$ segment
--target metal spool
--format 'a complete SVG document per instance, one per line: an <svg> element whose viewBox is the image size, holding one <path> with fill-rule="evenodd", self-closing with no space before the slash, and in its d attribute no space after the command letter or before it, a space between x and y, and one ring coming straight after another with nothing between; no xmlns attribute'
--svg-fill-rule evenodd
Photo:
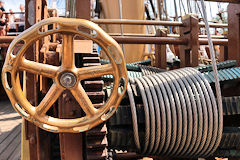
<svg viewBox="0 0 240 160"><path fill-rule="evenodd" d="M207 81L201 73L194 69L188 68L182 69L131 79L128 86L128 93L131 109L134 141L136 146L134 151L147 155L167 156L176 157L207 157L215 151L219 145L222 135L222 119L223 115L217 105L212 89ZM136 105L140 103L136 101L138 98L134 96L134 91L141 98L144 110L143 117L144 123L139 116L139 107ZM144 124L145 131L138 127Z"/></svg>

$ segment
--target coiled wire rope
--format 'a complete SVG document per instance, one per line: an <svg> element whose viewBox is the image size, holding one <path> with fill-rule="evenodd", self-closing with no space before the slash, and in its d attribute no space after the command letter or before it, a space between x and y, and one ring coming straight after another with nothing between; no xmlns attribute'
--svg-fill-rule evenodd
<svg viewBox="0 0 240 160"><path fill-rule="evenodd" d="M216 150L220 143L222 137L223 125L223 120L222 101L214 52L209 30L204 2L204 0L201 0L203 15L207 32L213 66L213 76L215 80L215 85L218 104L216 102L214 94L208 82L200 72L192 68L187 68L151 75L161 70L154 68L147 68L143 66L140 66L142 72L145 76L131 80L127 90L130 100L133 123L134 138L137 150L143 154L178 157L206 157L212 154ZM138 131L138 127L136 109L133 95L131 89L131 85L136 85L141 96L144 108L145 116L145 137L144 142L140 143Z"/></svg>
<svg viewBox="0 0 240 160"><path fill-rule="evenodd" d="M134 138L137 150L142 154L149 155L167 156L176 157L205 157L217 149L218 143L221 139L221 128L219 123L221 118L212 89L206 79L202 76L200 72L191 68L186 68L177 70L131 79L128 85L128 93L129 95L133 122ZM131 85L136 85L137 90L142 99L145 115L145 132L144 141L140 143L139 133L134 133L139 130L137 124L136 108L133 98L132 89Z"/></svg>

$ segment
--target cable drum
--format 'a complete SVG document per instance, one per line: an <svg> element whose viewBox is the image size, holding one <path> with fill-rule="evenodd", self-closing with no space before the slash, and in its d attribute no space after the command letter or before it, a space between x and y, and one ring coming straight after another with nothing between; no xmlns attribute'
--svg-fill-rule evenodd
<svg viewBox="0 0 240 160"><path fill-rule="evenodd" d="M199 71L191 68L184 68L182 69L145 76L131 80L129 86L135 85L143 103L145 114L145 130L144 132L145 136L144 141L139 142L140 137L138 133L134 133L135 143L139 153L147 155L166 156L187 158L190 157L207 157L216 150L221 140L222 134L223 119L222 110L218 107L212 90L209 84ZM135 104L130 99L133 123L133 131L138 132L136 110ZM132 94L130 90L130 86L127 93Z"/></svg>
<svg viewBox="0 0 240 160"><path fill-rule="evenodd" d="M148 84L147 84L143 78L139 78L139 79L143 86L144 92L145 90L146 99L143 99L147 101L144 103L148 103L148 104L150 115L150 137L149 146L146 153L144 154L148 154L151 153L152 150L154 146L155 140L155 136L156 138L155 133L156 135L155 130L156 127L155 122L155 112L153 104L152 96L150 92L150 88Z"/></svg>
<svg viewBox="0 0 240 160"><path fill-rule="evenodd" d="M169 83L170 88L172 91L175 102L176 112L175 112L177 119L178 120L173 123L176 123L177 128L175 137L172 137L171 145L169 147L166 153L164 153L168 156L170 155L174 148L175 147L177 148L179 146L181 139L182 135L183 117L181 105L183 96L182 95L176 83L167 72L166 74L165 72L164 76L159 74L159 76L162 76L162 78L166 78L168 85ZM171 109L174 110L174 108ZM172 107L174 107L173 105Z"/></svg>
<svg viewBox="0 0 240 160"><path fill-rule="evenodd" d="M165 72L166 70L154 67L151 66L139 65L141 71L143 75L150 75L162 72Z"/></svg>

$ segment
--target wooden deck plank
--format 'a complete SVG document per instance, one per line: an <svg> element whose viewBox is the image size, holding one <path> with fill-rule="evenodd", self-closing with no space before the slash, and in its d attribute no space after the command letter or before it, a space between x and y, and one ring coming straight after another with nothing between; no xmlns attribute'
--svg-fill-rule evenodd
<svg viewBox="0 0 240 160"><path fill-rule="evenodd" d="M22 120L18 113L13 109L9 101L0 101L0 160L18 160L20 159L21 149L21 124Z"/></svg>
<svg viewBox="0 0 240 160"><path fill-rule="evenodd" d="M18 128L19 127L15 127L14 129L8 132L4 132L0 137L0 147L1 145L10 135L11 134L13 133L11 132L16 132Z"/></svg>
<svg viewBox="0 0 240 160"><path fill-rule="evenodd" d="M0 145L0 156L1 158L2 154L6 149L12 142L15 138L16 140L17 135L20 134L21 134L21 125L19 125L15 128L17 129L13 131L12 130L8 137L4 139L4 140Z"/></svg>
<svg viewBox="0 0 240 160"><path fill-rule="evenodd" d="M3 152L1 153L3 154L0 154L1 159L6 160L8 160L10 156L14 153L15 149L20 145L21 139L21 127L17 126L19 129L17 130L19 131L15 133L17 134L13 134L17 136L13 137L12 141L7 145L9 146L6 146Z"/></svg>
<svg viewBox="0 0 240 160"><path fill-rule="evenodd" d="M21 142L19 142L19 144L15 150L12 154L8 159L9 160L20 160L21 154Z"/></svg>
<svg viewBox="0 0 240 160"><path fill-rule="evenodd" d="M9 103L4 105L6 105L5 109L0 112L0 136L1 134L1 133L10 131L11 130L15 127L20 123L21 123L21 118L19 114L17 113L16 112L12 107L10 103L8 102ZM5 102L0 102L0 106L4 106L2 104Z"/></svg>
<svg viewBox="0 0 240 160"><path fill-rule="evenodd" d="M3 115L4 115L4 114L9 108L10 107L11 107L9 103L8 104L0 103L0 116Z"/></svg>

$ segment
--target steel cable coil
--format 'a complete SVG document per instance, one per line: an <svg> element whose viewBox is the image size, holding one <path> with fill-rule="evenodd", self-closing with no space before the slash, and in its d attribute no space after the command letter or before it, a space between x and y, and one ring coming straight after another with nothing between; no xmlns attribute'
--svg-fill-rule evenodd
<svg viewBox="0 0 240 160"><path fill-rule="evenodd" d="M211 140L212 130L212 124L213 118L211 112L208 112L209 108L210 108L209 104L211 104L209 101L209 97L207 97L206 90L204 90L200 84L199 79L196 79L191 73L190 75L188 70L182 70L182 71L192 84L193 87L193 85L195 86L197 90L197 94L199 95L200 101L201 102L199 106L198 104L198 108L199 114L202 110L203 121L202 132L202 136L198 136L193 148L190 151L189 149L187 154L188 154L191 156L195 155L202 150L203 147ZM199 131L198 134L201 134ZM200 125L199 128L200 130Z"/></svg>
<svg viewBox="0 0 240 160"><path fill-rule="evenodd" d="M159 140L159 144L156 144L157 145L153 151L151 152L154 153L155 153L162 149L165 142L166 132L166 126L168 121L168 124L171 120L169 115L166 115L166 111L163 100L164 100L162 93L159 86L158 87L157 81L153 78L155 77L149 77L155 89L155 92L153 89L153 96L157 96L154 98L156 102L155 101L155 105L158 109L158 104L159 106L159 110L157 109L155 110L158 110L161 118L160 123L161 126L159 127L160 129L160 139L157 139L156 138L156 143L158 143L158 140ZM163 101L158 101L161 99ZM158 114L157 112L156 116ZM169 103L168 104L169 106Z"/></svg>
<svg viewBox="0 0 240 160"><path fill-rule="evenodd" d="M143 75L150 75L158 73L165 72L166 70L154 67L150 66L139 65L141 71Z"/></svg>
<svg viewBox="0 0 240 160"><path fill-rule="evenodd" d="M181 156L185 155L189 155L189 153L194 152L198 147L201 140L204 144L204 137L206 137L207 132L206 127L207 129L207 124L208 118L206 115L207 112L204 112L204 109L202 109L202 105L205 106L205 100L200 97L201 91L200 87L194 84L197 82L192 81L192 79L182 70L178 70L177 72L183 76L186 80L187 81L186 85L192 90L192 95L191 92L190 91L190 96L193 96L196 102L196 109L193 104L192 107L194 108L192 108L194 112L193 113L193 117L195 117L195 122L197 119L197 125L195 129L193 129L193 136L190 142L190 145L185 147L181 153L179 150ZM193 103L194 105L194 102Z"/></svg>
<svg viewBox="0 0 240 160"><path fill-rule="evenodd" d="M175 155L177 151L181 151L185 145L187 137L190 138L192 137L192 127L193 129L192 122L193 124L192 116L192 112L190 99L188 94L187 91L186 87L185 87L183 82L181 78L174 72L169 72L175 80L177 84L178 86L179 84L178 91L181 91L183 95L182 96L182 105L183 119L182 134L181 143L177 144L171 154L174 155ZM183 125L186 124L188 125Z"/></svg>
<svg viewBox="0 0 240 160"><path fill-rule="evenodd" d="M186 142L180 147L176 153L176 155L179 155L180 153L185 154L185 153L189 147L191 151L191 144L193 148L193 145L196 141L198 125L198 120L199 120L201 124L202 120L202 116L198 118L197 105L196 101L198 101L198 103L200 103L199 98L195 98L197 99L195 101L193 90L195 89L195 93L196 93L196 89L195 88L192 89L186 78L180 72L180 71L177 72L173 71L173 73L176 77L176 75L181 79L180 83L181 83L182 90L185 90L184 93L185 98L188 99L189 97L188 103L187 101L188 107L187 105L188 115L188 129L187 127L188 132L186 138ZM190 103L189 101L190 99ZM201 131L200 132L201 134Z"/></svg>
<svg viewBox="0 0 240 160"><path fill-rule="evenodd" d="M137 115L136 110L134 98L130 84L128 84L127 87L127 91L130 103L131 110L132 116L133 127L134 139L136 146L138 151L141 151L140 140L139 141L138 126ZM131 81L131 79L128 80Z"/></svg>
<svg viewBox="0 0 240 160"><path fill-rule="evenodd" d="M149 104L148 105L150 116L150 137L149 146L146 153L147 154L151 153L152 150L154 146L155 140L155 127L156 129L155 120L155 112L153 104L152 96L151 95L149 86L147 84L143 78L139 78L139 79L143 86L145 93L146 99L143 99L147 101L145 102Z"/></svg>
<svg viewBox="0 0 240 160"><path fill-rule="evenodd" d="M150 95L151 97L149 98L152 98L154 107L156 123L155 126L156 124L155 131L155 141L152 142L153 146L155 143L154 150L152 145L152 148L151 146L150 153L155 153L160 143L161 132L161 128L160 111L159 104L156 92L154 88L154 86L150 79L146 78L148 77L143 77L143 80L146 82L150 89L151 95Z"/></svg>
<svg viewBox="0 0 240 160"><path fill-rule="evenodd" d="M217 118L218 121L216 123L218 126L218 128L216 132L216 139L214 144L212 144L214 145L209 147L212 149L208 149L210 150L210 153L205 153L205 155L207 154L211 154L216 150L219 145L221 141L223 130L223 110L222 106L217 105L216 100L215 102L215 97L213 93L209 83L207 81L200 73L199 76L203 81L204 81L205 85L208 89L211 99L212 103L213 103L214 111L216 111L216 115L213 117ZM193 69L189 69L192 70L193 72ZM211 148L212 146L213 148Z"/></svg>
<svg viewBox="0 0 240 160"><path fill-rule="evenodd" d="M222 134L222 110L217 105L212 89L206 79L197 70L190 68L176 70L142 77L131 80L128 89L129 97L133 98L131 85L136 85L137 89L142 99L145 113L145 131L144 140L141 144L139 134L134 133L134 138L138 151L142 154L153 155L187 157L204 157L214 152L217 148L220 142ZM130 99L133 123L133 131L138 132L136 109L134 101Z"/></svg>
<svg viewBox="0 0 240 160"><path fill-rule="evenodd" d="M157 151L158 156L159 155L165 146L166 149L169 146L171 138L172 130L173 126L172 123L172 119L174 119L176 118L172 116L171 111L171 105L173 102L171 98L169 100L168 95L169 93L165 88L163 84L156 75L149 78L154 82L155 89L156 87L157 89L158 97L160 101L160 106L162 113L163 116L165 112L166 119L163 117L161 118L163 118L162 125L161 133L162 137L161 138L161 142Z"/></svg>
<svg viewBox="0 0 240 160"><path fill-rule="evenodd" d="M149 112L148 105L145 92L144 93L144 88L141 82L139 81L141 80L135 79L135 81L137 84L139 88L141 96L142 96L143 103L145 115L145 140L144 147L140 147L143 148L141 152L144 153L146 153L148 148L150 136L150 121Z"/></svg>
<svg viewBox="0 0 240 160"><path fill-rule="evenodd" d="M176 137L173 138L170 146L165 154L168 156L169 154L170 156L173 151L174 147L177 148L179 147L181 139L182 139L183 125L184 121L186 125L186 122L188 122L183 119L187 117L183 117L182 107L180 106L184 105L185 107L185 104L183 104L184 100L183 100L184 98L177 83L174 79L172 79L171 75L168 74L170 73L166 73L165 75L164 73L164 78L166 78L166 79L169 84L173 94L176 104L177 123L177 133Z"/></svg>
<svg viewBox="0 0 240 160"><path fill-rule="evenodd" d="M171 124L171 131L166 136L166 143L164 147L160 152L159 150L159 154L163 155L167 152L168 148L170 148L172 143L175 143L176 138L177 134L177 115L175 106L176 104L173 94L173 93L166 79L159 74L156 74L156 77L158 82L163 84L163 88L161 89L165 90L165 93L162 93L167 96L167 99L169 99L170 104L169 108L166 108L169 110L167 111L171 113L171 123L166 125L169 127ZM167 95L166 93L167 91Z"/></svg>
<svg viewBox="0 0 240 160"><path fill-rule="evenodd" d="M212 136L213 137L209 138L211 136L206 137L210 139L209 141L206 141L206 143L203 148L201 152L198 153L201 155L208 155L212 150L214 145L215 145L218 133L219 129L218 131L219 125L218 120L219 120L217 104L216 105L215 97L209 84L205 80L202 76L201 74L193 74L195 73L193 69L189 68L188 71L194 75L200 82L201 87L205 90L206 90L205 93L209 107L207 108L209 109L208 111L209 115L212 115L213 117L213 123L209 123L213 125ZM207 88L204 88L205 87ZM211 99L208 99L209 98ZM213 107L210 107L211 106Z"/></svg>

